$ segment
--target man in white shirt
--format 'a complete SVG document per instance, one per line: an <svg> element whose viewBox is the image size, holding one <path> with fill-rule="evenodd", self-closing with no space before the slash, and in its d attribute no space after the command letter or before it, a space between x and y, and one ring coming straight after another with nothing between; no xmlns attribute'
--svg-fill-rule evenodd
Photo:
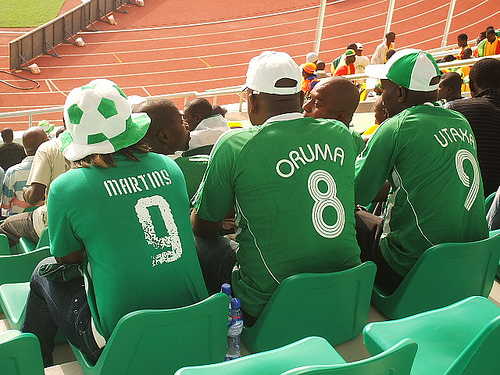
<svg viewBox="0 0 500 375"><path fill-rule="evenodd" d="M371 64L384 64L386 61L386 54L388 50L396 48L394 42L395 42L396 34L391 31L386 34L383 42L378 45L371 59Z"/></svg>

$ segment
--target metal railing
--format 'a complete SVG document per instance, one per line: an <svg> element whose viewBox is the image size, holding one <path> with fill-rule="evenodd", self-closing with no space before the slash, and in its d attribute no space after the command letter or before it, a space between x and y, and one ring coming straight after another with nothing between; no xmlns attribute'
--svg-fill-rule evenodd
<svg viewBox="0 0 500 375"><path fill-rule="evenodd" d="M238 112L242 112L244 99L243 94L241 91L241 86L232 86L230 87L213 89L202 92L193 91L162 95L150 96L147 98L183 99L185 105L189 99L197 97L213 98L213 104L217 104L217 98L220 96L225 96L235 94L239 96ZM33 116L48 113L63 112L63 106L46 108L0 113L0 119L2 118L21 117L28 116L29 122L29 127L33 126ZM438 65L441 69L454 68L471 65L483 58L472 58L474 59L462 60L456 60L452 62L440 63ZM373 101L365 101L360 103L356 112L361 113L371 112L372 110ZM355 74L344 77L354 80L360 80L370 78L365 74ZM500 55L495 55L487 57L500 59Z"/></svg>

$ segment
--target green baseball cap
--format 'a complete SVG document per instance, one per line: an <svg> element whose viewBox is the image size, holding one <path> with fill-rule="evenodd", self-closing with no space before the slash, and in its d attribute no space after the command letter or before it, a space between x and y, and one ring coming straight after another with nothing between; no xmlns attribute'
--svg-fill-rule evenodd
<svg viewBox="0 0 500 375"><path fill-rule="evenodd" d="M441 73L434 58L428 53L424 51L416 49L404 49L395 53L386 64L380 65L369 65L366 69L366 74L373 78L384 79L388 79L397 84L410 90L426 92L434 91L438 89Z"/></svg>
<svg viewBox="0 0 500 375"><path fill-rule="evenodd" d="M109 154L136 143L144 137L150 125L150 119L146 113L131 113L131 104L124 92L112 81L105 79L97 79L81 87L71 90L64 105L64 118L67 131L61 134L61 151L66 158L71 161L79 160L91 154Z"/></svg>

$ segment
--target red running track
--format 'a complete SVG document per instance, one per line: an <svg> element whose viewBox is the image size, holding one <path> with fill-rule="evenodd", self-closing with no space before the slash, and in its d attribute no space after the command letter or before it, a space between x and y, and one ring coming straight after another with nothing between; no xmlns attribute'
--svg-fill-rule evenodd
<svg viewBox="0 0 500 375"><path fill-rule="evenodd" d="M108 78L114 80L127 94L144 96L214 89L242 84L249 59L266 49L287 51L299 64L303 62L305 54L313 49L319 4L304 8L304 1L292 0L285 2L245 2L241 0L178 2L175 7L165 0L146 0L144 8L126 4L127 14L115 12L116 27L100 21L96 23L100 32L83 32L79 34L87 44L82 48L69 44L57 45L56 50L63 57L40 56L34 60L43 72L36 76L24 71L20 74L40 81L40 88L28 91L20 91L0 84L0 112L42 108L62 105L68 92L73 88L82 85L95 78ZM365 54L370 55L382 40L389 0L346 0L328 2L319 58L329 63L342 52L349 42L363 42ZM440 47L449 7L448 0L397 0L391 29L397 33L396 48L411 47L426 49ZM453 44L458 33L466 32L472 40L489 24L499 27L500 0L457 0L448 43ZM0 70L8 67L7 43L20 33L0 35ZM16 119L0 119L1 126L10 126L17 130L26 129L27 117ZM46 114L34 119L48 118L61 126L60 114ZM238 101L236 94L220 99L218 103L229 103ZM0 73L0 79L12 80ZM73 4L68 0L65 7Z"/></svg>

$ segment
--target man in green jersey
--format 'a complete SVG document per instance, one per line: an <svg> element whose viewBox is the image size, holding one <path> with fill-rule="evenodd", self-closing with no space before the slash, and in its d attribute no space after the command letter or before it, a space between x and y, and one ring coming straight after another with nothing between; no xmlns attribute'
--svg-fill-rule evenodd
<svg viewBox="0 0 500 375"><path fill-rule="evenodd" d="M392 187L380 241L370 238L361 238L362 259L374 260L377 264L377 283L389 290L394 290L425 250L438 243L476 241L487 237L488 233L485 217L483 186L476 153L476 142L469 123L461 114L435 105L431 102L436 100L440 73L435 60L428 53L413 49L405 49L396 53L387 64L367 67L367 74L382 81L382 98L389 117L376 131L356 163L355 186L357 203L366 205L373 201L387 179ZM357 225L358 235L363 237L362 225Z"/></svg>
<svg viewBox="0 0 500 375"><path fill-rule="evenodd" d="M195 249L189 216L189 205L184 178L174 161L168 157L150 152L147 144L141 140L150 126L150 118L144 113L131 113L130 104L122 90L111 81L100 79L71 91L66 100L64 115L67 131L60 136L62 154L74 163L74 168L56 178L51 185L48 200L48 218L52 257L45 260L34 270L23 331L34 333L39 339L45 366L51 365L55 334L59 328L72 344L80 349L91 363L95 363L120 318L130 312L141 309L174 308L188 305L199 301L207 296ZM84 279L79 271L80 265L84 272Z"/></svg>
<svg viewBox="0 0 500 375"><path fill-rule="evenodd" d="M241 299L247 325L257 318L279 284L290 275L306 272L331 272L347 269L360 264L359 249L355 239L354 198L354 164L357 152L353 139L345 125L335 120L322 120L303 117L300 112L303 100L300 69L287 53L266 51L250 61L245 87L248 98L248 114L253 127L234 130L223 135L214 146L205 176L194 200L195 212L192 216L193 232L199 237L209 240L218 234L221 222L232 208L236 207L237 239L239 244L236 266L231 276L230 250L224 252L214 246L197 246L198 253L204 274L212 279L215 290L223 282L231 281L235 296Z"/></svg>
<svg viewBox="0 0 500 375"><path fill-rule="evenodd" d="M305 117L321 118L326 119L333 119L342 122L350 131L356 144L359 154L364 149L365 143L361 135L356 131L350 127L353 116L358 106L360 97L358 89L351 81L341 77L330 77L330 78L320 81L311 92L310 97L303 106Z"/></svg>

